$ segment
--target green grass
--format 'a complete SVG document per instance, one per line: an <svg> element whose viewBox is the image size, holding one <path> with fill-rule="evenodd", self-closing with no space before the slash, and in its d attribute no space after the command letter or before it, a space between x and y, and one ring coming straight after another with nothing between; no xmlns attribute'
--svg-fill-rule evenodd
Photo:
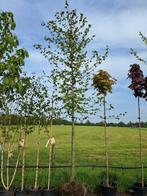
<svg viewBox="0 0 147 196"><path fill-rule="evenodd" d="M109 161L110 165L115 166L139 166L139 137L138 130L134 128L130 128L108 127L109 136L108 141ZM75 133L76 160L76 164L87 165L85 164L105 165L104 146L104 127L96 127L76 126ZM70 150L71 144L70 145L71 137L71 126L53 126L54 135L56 139L55 160L55 164L58 165L70 164L71 154ZM88 184L90 189L94 189L102 179L102 174L105 169L99 168L77 168L76 173L76 180ZM110 169L110 174L115 177L119 187L119 189L126 189L134 182L140 179L140 171L136 170L132 170ZM35 165L36 156L36 152L37 130L27 136L26 159L26 163L31 165ZM55 169L54 174L52 178L52 186L59 186L63 183L69 181L70 175L70 171L69 167L64 169ZM48 149L44 147L48 139L43 127L40 136L40 165L48 165ZM34 186L34 179L35 169L26 169L25 182L25 186ZM147 129L142 129L143 147L144 160L144 164L147 165ZM39 183L42 187L46 186L47 182L47 169L40 169L39 174ZM20 175L21 170L19 169L16 176L14 183L15 187L20 185ZM14 163L14 160L17 155L18 151L16 148L14 157L10 163ZM145 170L145 175L147 178L147 170Z"/></svg>

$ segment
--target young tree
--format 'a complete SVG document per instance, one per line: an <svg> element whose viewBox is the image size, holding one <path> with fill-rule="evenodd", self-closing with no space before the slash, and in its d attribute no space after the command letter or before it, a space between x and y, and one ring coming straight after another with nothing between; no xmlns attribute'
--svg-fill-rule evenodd
<svg viewBox="0 0 147 196"><path fill-rule="evenodd" d="M48 99L48 93L47 88L43 83L41 80L41 77L37 77L36 75L32 75L26 82L28 82L27 89L24 88L21 94L19 95L18 100L18 111L24 119L24 127L21 138L20 142L23 141L23 145L22 148L23 152L22 159L22 170L21 187L21 191L25 190L24 189L24 184L25 164L25 156L26 138L27 134L28 134L32 131L31 127L27 125L28 117L32 116L35 120L35 124L37 124L37 130L36 149L37 150L36 157L36 166L35 175L34 190L37 191L38 187L39 164L40 154L40 135L41 125L43 125L43 121L46 117L50 103Z"/></svg>
<svg viewBox="0 0 147 196"><path fill-rule="evenodd" d="M94 36L89 36L91 25L87 23L87 19L82 13L78 14L76 10L70 10L69 5L67 1L65 1L65 10L55 14L55 19L42 24L44 26L48 29L49 33L45 38L45 40L47 43L47 47L43 47L42 45L34 45L49 61L55 71L55 75L57 82L59 96L61 101L62 101L63 109L67 115L71 118L72 122L71 145L71 161L72 165L71 176L71 181L73 181L75 177L75 119L77 116L77 114L87 114L87 108L89 100L87 94L89 83L90 76L90 72L107 57L108 51L107 47L104 56L100 56L97 51L92 51L92 57L88 56L88 51L87 51L89 43L93 40Z"/></svg>
<svg viewBox="0 0 147 196"><path fill-rule="evenodd" d="M16 26L12 12L2 12L4 11L0 12L0 109L5 113L8 118L8 124L10 125L11 120L10 117L11 105L10 103L14 101L16 93L19 93L22 87L24 80L23 76L22 78L21 76L22 72L22 68L24 65L24 61L27 56L28 58L28 52L24 49L18 48L19 44L18 38L17 37L14 33L15 28ZM9 169L7 166L7 183L6 188L8 189L11 184L12 180L9 183ZM7 165L9 165L10 154L8 151L7 161ZM8 131L8 126L7 128L7 133Z"/></svg>
<svg viewBox="0 0 147 196"><path fill-rule="evenodd" d="M106 97L108 93L112 93L112 84L113 86L116 82L116 79L112 78L109 74L108 72L101 70L96 74L94 75L93 80L93 85L97 92L97 96L102 96L103 103L103 107L104 115L103 113L104 124L105 138L104 136L105 142L105 153L106 169L106 186L108 187L110 186L109 177L109 165L108 148L108 142L107 138L108 138L107 126L107 122L106 107Z"/></svg>
<svg viewBox="0 0 147 196"><path fill-rule="evenodd" d="M138 115L139 134L140 151L140 157L141 173L141 179L142 189L144 186L144 170L143 161L142 144L142 139L141 122L141 115L140 102L140 98L144 97L144 83L145 81L143 73L138 64L132 64L134 65L130 65L129 73L128 74L128 78L131 79L131 84L129 86L130 89L134 91L134 96L137 97Z"/></svg>
<svg viewBox="0 0 147 196"><path fill-rule="evenodd" d="M46 147L49 147L48 167L48 179L47 188L48 192L50 190L51 178L51 164L53 167L54 163L55 147L55 145L56 143L53 128L53 123L54 119L58 117L60 114L60 108L58 106L57 86L56 85L57 83L55 75L56 76L54 73L56 71L53 69L50 76L46 76L47 80L48 86L50 86L50 93L48 95L48 99L50 104L46 112L47 117L49 118L50 124L50 129L51 130L47 131L48 136L48 140L46 144ZM52 168L52 172L53 174L53 170Z"/></svg>
<svg viewBox="0 0 147 196"><path fill-rule="evenodd" d="M1 181L3 186L6 191L10 191L9 190L14 180L16 173L18 165L20 158L21 152L19 149L18 154L16 160L15 168L11 174L13 175L11 177L10 175L10 171L9 164L10 166L10 161L12 161L14 153L14 147L15 145L14 140L17 138L15 138L17 135L17 131L18 131L17 127L11 127L11 130L10 127L10 117L5 114L4 116L3 125L1 128L0 139L1 137L1 152L0 150L1 156L1 163L0 161L1 169ZM3 99L4 106L7 108L2 108L4 112L5 111L11 111L10 108L12 108L13 103L9 101L9 103L6 101L5 103ZM5 174L4 161L4 157L6 157L6 172ZM6 156L4 156L5 154L6 152Z"/></svg>
<svg viewBox="0 0 147 196"><path fill-rule="evenodd" d="M21 192L24 191L24 184L25 170L25 166L26 152L25 154L26 145L27 135L33 131L33 127L32 126L28 126L28 117L34 116L33 115L34 107L33 96L33 92L31 79L33 78L29 77L26 77L25 85L21 89L20 95L19 93L17 96L17 103L16 101L17 107L17 113L20 115L21 119L21 132L19 140L19 146L22 152L22 160L21 177L21 186L20 190Z"/></svg>
<svg viewBox="0 0 147 196"><path fill-rule="evenodd" d="M36 158L36 166L35 179L34 190L37 190L38 188L38 182L39 168L40 150L40 134L42 122L41 121L42 118L45 117L46 111L48 110L47 108L51 105L49 105L50 103L48 99L46 101L46 98L48 98L48 92L46 86L45 86L41 83L40 78L36 79L37 78L34 78L33 83L33 97L35 109L34 110L34 117L35 115L37 120L38 118L37 135L37 140L36 147L37 151Z"/></svg>

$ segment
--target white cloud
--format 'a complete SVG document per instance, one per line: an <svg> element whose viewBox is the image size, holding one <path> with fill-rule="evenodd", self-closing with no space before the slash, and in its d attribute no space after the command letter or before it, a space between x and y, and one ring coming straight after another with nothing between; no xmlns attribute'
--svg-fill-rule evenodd
<svg viewBox="0 0 147 196"><path fill-rule="evenodd" d="M147 35L147 27L146 22L147 14L146 9L142 9L140 12L135 10L129 11L130 10L125 10L118 12L109 13L101 12L93 12L89 14L89 20L92 25L92 30L93 32L96 36L97 41L103 44L103 45L107 44L111 47L122 47L126 48L135 47L143 47L138 34L140 31Z"/></svg>

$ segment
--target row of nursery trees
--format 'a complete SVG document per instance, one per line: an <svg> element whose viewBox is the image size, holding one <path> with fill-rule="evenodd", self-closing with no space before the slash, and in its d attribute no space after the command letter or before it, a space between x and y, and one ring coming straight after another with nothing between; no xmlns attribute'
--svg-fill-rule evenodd
<svg viewBox="0 0 147 196"><path fill-rule="evenodd" d="M20 159L22 159L22 167L21 190L24 190L25 163L25 148L27 135L33 130L31 126L28 126L28 116L34 118L38 125L37 130L38 137L36 148L36 171L35 176L34 189L38 188L39 157L40 135L41 126L46 126L50 121L50 129L46 131L49 139L47 143L49 147L49 160L48 183L48 190L50 187L51 160L51 151L55 144L55 139L53 136L53 127L52 129L53 120L61 116L70 119L72 123L71 130L71 182L75 180L75 123L80 114L86 118L90 114L96 114L100 106L103 106L103 116L105 135L104 140L105 144L106 170L106 180L104 184L109 187L110 186L109 175L109 159L107 145L108 141L106 105L106 100L107 94L112 92L112 87L117 81L107 71L99 70L98 65L104 61L108 55L108 47L106 46L104 55L100 55L96 49L89 53L88 46L95 36L90 36L90 32L91 26L88 22L86 17L82 13L78 14L76 10L71 10L67 1L65 1L65 11L57 12L54 19L42 24L48 30L48 34L44 38L46 42L46 46L35 44L34 47L49 61L50 71L49 75L44 74L38 78L36 75L29 76L22 70L25 63L25 59L29 56L27 50L19 48L19 40L13 32L16 26L12 12L0 12L0 109L4 116L4 120L1 128L0 139L1 165L1 180L5 189L9 190L13 182ZM140 143L140 160L142 171L142 186L144 186L144 178L142 152L142 144L140 124L140 97L147 99L147 78L144 77L139 65L134 64L129 71L128 77L131 79L131 85L129 86L134 92L135 97L138 97L138 104ZM18 141L19 151L14 172L10 180L9 164L13 154L14 146L12 141L19 131L19 137ZM16 127L10 129L11 119L10 113L21 116L20 121L21 127L18 131ZM7 153L6 183L4 179L4 156L5 150ZM131 49L131 53L141 60L135 50ZM141 34L140 34L144 42L147 43L147 39ZM94 90L91 95L91 86Z"/></svg>

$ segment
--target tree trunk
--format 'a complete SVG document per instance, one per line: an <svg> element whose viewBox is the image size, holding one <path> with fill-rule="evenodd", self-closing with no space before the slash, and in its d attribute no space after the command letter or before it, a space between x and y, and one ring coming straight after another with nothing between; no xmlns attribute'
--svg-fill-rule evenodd
<svg viewBox="0 0 147 196"><path fill-rule="evenodd" d="M24 139L24 147L22 149L22 166L21 181L21 191L25 190L24 189L24 185L25 171L25 152L26 138L27 124L27 119L25 115L25 124Z"/></svg>
<svg viewBox="0 0 147 196"><path fill-rule="evenodd" d="M20 149L17 157L16 164L11 180L10 179L9 167L10 161L10 153L12 153L11 150L12 152L12 147L11 143L8 143L7 157L6 164L6 183L5 185L4 178L4 145L3 148L1 154L1 178L2 184L6 191L7 189L7 192L10 188L15 178L18 166L21 153ZM6 127L6 136L7 138L9 130L8 125L10 126L11 122L10 121L11 120L9 116L8 115L9 120L9 122L7 126ZM5 143L6 141L4 143L3 146ZM6 137L5 139L6 140Z"/></svg>
<svg viewBox="0 0 147 196"><path fill-rule="evenodd" d="M51 157L52 159L51 154L52 150L52 146L53 145L49 144L49 156L48 169L48 191L50 188L51 174ZM53 117L52 119L53 112L53 108L52 111L50 122L50 136L49 136L51 139L52 135L52 129ZM53 106L53 101L52 104Z"/></svg>
<svg viewBox="0 0 147 196"><path fill-rule="evenodd" d="M53 173L53 168L51 172L51 165L53 166L53 162L54 164L53 160L55 145L56 144L53 145L49 144L49 155L48 170L48 191L50 189L51 177L51 173L52 171ZM52 138L53 136L53 129L52 131L53 120L54 110L53 112L54 108L54 98L53 100L54 91L52 95L51 109L51 113L50 126L50 131L49 138Z"/></svg>
<svg viewBox="0 0 147 196"><path fill-rule="evenodd" d="M75 81L74 70L72 65L73 61L71 61L71 70L72 86L72 93L71 106L72 108L71 113L72 127L71 142L71 178L70 180L71 182L75 180L75 98L74 91Z"/></svg>
<svg viewBox="0 0 147 196"><path fill-rule="evenodd" d="M7 166L6 171L6 185L8 191L9 181L9 161L10 163L9 158L9 153L8 151L7 155L6 168ZM8 150L9 150L9 149L8 148Z"/></svg>
<svg viewBox="0 0 147 196"><path fill-rule="evenodd" d="M49 144L49 159L48 172L48 191L50 189L51 175L51 156L52 146L53 145Z"/></svg>
<svg viewBox="0 0 147 196"><path fill-rule="evenodd" d="M55 172L55 167L54 169L55 163L55 145L52 145L51 156L51 164L52 168L51 172L51 176L52 178Z"/></svg>
<svg viewBox="0 0 147 196"><path fill-rule="evenodd" d="M7 190L7 186L4 181L4 151L2 148L1 157L1 181L3 186L5 190Z"/></svg>
<svg viewBox="0 0 147 196"><path fill-rule="evenodd" d="M106 170L106 186L109 187L110 186L109 183L109 164L108 149L108 139L107 141L108 137L107 127L106 116L106 102L105 97L104 95L104 100L103 104L104 108L104 134L105 142L104 140L105 146L105 156Z"/></svg>
<svg viewBox="0 0 147 196"><path fill-rule="evenodd" d="M10 178L9 173L9 166L10 162L9 153L11 150L11 145L12 144L8 143L8 151L7 156L6 167L7 165L6 172L6 177L7 181L6 179L7 184L6 182L7 190L10 188L8 188L9 186L9 176ZM10 126L11 122L11 120L8 112L7 116L8 114L8 125L6 126L6 130L7 136L9 133L9 127L7 126Z"/></svg>
<svg viewBox="0 0 147 196"><path fill-rule="evenodd" d="M143 161L142 146L142 138L141 123L141 119L140 104L140 97L138 97L138 118L139 132L139 139L140 153L140 158L141 172L141 180L142 188L144 188L144 170Z"/></svg>
<svg viewBox="0 0 147 196"><path fill-rule="evenodd" d="M11 179L11 180L9 184L8 190L9 190L15 178L18 166L20 158L21 152L21 151L20 149L17 157L15 168Z"/></svg>
<svg viewBox="0 0 147 196"><path fill-rule="evenodd" d="M40 152L40 121L39 124L37 128L38 129L37 132L38 130L37 144L37 149L36 164L35 178L35 182L34 189L37 190L38 186L38 182L39 168L39 160L40 156L39 158Z"/></svg>
<svg viewBox="0 0 147 196"><path fill-rule="evenodd" d="M72 163L71 167L72 165L71 174L71 179L70 180L71 182L74 181L75 177L75 129L74 122L75 124L74 119L74 112L72 115L72 131L71 146L71 165Z"/></svg>

